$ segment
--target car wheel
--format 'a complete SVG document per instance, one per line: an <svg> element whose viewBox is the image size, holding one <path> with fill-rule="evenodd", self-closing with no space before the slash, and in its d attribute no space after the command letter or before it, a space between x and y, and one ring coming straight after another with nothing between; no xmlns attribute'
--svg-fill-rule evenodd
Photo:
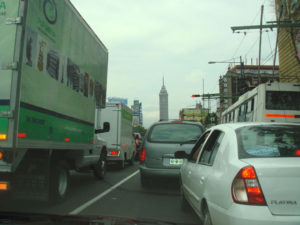
<svg viewBox="0 0 300 225"><path fill-rule="evenodd" d="M98 179L103 179L105 175L106 171L107 163L106 164L105 154L101 154L99 159L97 163L93 167L93 172L94 176Z"/></svg>
<svg viewBox="0 0 300 225"><path fill-rule="evenodd" d="M212 225L211 217L209 211L207 207L204 212L204 218L203 225Z"/></svg>
<svg viewBox="0 0 300 225"><path fill-rule="evenodd" d="M70 184L70 178L68 165L65 162L61 161L57 163L54 162L54 164L51 171L50 190L50 200L56 201L60 201L64 199L65 199L66 195L67 195Z"/></svg>
<svg viewBox="0 0 300 225"><path fill-rule="evenodd" d="M190 207L188 201L187 201L185 196L184 195L182 188L182 187L181 185L180 192L180 200L181 210L185 212L189 211L190 209Z"/></svg>

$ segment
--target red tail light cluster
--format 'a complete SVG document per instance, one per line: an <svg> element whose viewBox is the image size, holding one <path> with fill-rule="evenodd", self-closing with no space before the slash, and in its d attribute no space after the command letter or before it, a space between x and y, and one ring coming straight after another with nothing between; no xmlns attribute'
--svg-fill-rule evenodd
<svg viewBox="0 0 300 225"><path fill-rule="evenodd" d="M140 161L143 161L141 162L145 161L145 150L144 147L140 153Z"/></svg>
<svg viewBox="0 0 300 225"><path fill-rule="evenodd" d="M256 175L255 171L253 167L249 166L249 167L242 168L236 176L232 184L232 197L234 201L235 202L241 204L263 205L267 205L264 198L263 193Z"/></svg>

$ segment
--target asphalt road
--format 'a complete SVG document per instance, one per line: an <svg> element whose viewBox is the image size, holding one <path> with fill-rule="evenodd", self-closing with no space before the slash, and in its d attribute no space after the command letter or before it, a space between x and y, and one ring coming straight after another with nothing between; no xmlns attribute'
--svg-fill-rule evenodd
<svg viewBox="0 0 300 225"><path fill-rule="evenodd" d="M152 219L169 222L191 224L201 224L199 219L192 209L188 212L183 212L180 208L179 186L178 181L172 180L154 180L150 187L143 188L140 183L140 174L138 170L138 163L132 166L127 165L124 170L120 170L114 166L109 166L106 176L104 180L96 180L91 173L81 173L71 172L71 186L69 194L66 200L60 203L52 204L43 202L13 201L0 205L0 211L27 212L66 215L82 215L86 216L90 215L120 217L136 219Z"/></svg>

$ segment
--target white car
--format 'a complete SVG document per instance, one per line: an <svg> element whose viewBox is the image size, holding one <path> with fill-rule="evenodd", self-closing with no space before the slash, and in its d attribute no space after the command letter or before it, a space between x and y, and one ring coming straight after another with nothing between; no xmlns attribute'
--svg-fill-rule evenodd
<svg viewBox="0 0 300 225"><path fill-rule="evenodd" d="M216 126L206 131L198 141L189 155L182 151L175 152L175 158L187 158L180 171L181 175L181 199L183 210L191 205L205 225L209 224L218 225L296 225L300 225L300 124L276 123L240 123L236 124L224 124ZM196 157L199 147L201 151Z"/></svg>

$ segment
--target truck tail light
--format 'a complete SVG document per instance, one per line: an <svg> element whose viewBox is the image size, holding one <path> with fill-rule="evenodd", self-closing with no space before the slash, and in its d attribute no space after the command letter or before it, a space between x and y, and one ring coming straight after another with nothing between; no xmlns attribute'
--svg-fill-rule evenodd
<svg viewBox="0 0 300 225"><path fill-rule="evenodd" d="M6 182L1 182L0 180L0 191L8 190L8 183Z"/></svg>
<svg viewBox="0 0 300 225"><path fill-rule="evenodd" d="M145 160L145 149L143 148L140 154L140 161L144 162Z"/></svg>
<svg viewBox="0 0 300 225"><path fill-rule="evenodd" d="M7 138L7 134L0 133L0 140L6 140Z"/></svg>
<svg viewBox="0 0 300 225"><path fill-rule="evenodd" d="M1 161L3 157L3 153L1 152L0 152L0 159Z"/></svg>
<svg viewBox="0 0 300 225"><path fill-rule="evenodd" d="M108 156L119 156L120 155L120 151L118 150L111 150L108 152Z"/></svg>
<svg viewBox="0 0 300 225"><path fill-rule="evenodd" d="M253 167L249 166L250 167L245 167L240 170L234 179L232 183L232 197L234 201L235 202L240 204L261 205L266 205L265 199L261 188L254 169Z"/></svg>
<svg viewBox="0 0 300 225"><path fill-rule="evenodd" d="M27 134L25 133L18 133L18 137L21 138L26 138L27 136Z"/></svg>

